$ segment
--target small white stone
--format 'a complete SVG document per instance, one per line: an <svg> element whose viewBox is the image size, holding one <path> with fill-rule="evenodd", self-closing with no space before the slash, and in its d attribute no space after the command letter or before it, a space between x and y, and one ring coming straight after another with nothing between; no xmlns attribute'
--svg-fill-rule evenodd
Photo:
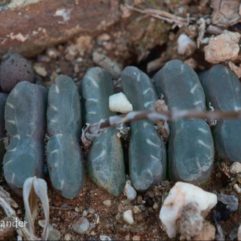
<svg viewBox="0 0 241 241"><path fill-rule="evenodd" d="M125 222L131 225L134 224L134 220L132 210L128 210L123 213L123 218Z"/></svg>
<svg viewBox="0 0 241 241"><path fill-rule="evenodd" d="M112 204L111 200L107 199L108 200L104 200L103 203L105 206L110 207Z"/></svg>
<svg viewBox="0 0 241 241"><path fill-rule="evenodd" d="M100 235L100 240L103 241L112 241L112 240L109 236L105 235Z"/></svg>
<svg viewBox="0 0 241 241"><path fill-rule="evenodd" d="M237 193L241 193L241 189L239 185L236 183L236 185L235 183L233 187L234 189Z"/></svg>
<svg viewBox="0 0 241 241"><path fill-rule="evenodd" d="M177 182L172 188L169 193L162 206L160 212L159 217L167 233L169 238L174 238L176 235L178 227L177 226L177 221L180 217L180 213L181 214L184 207L192 203L195 203L199 212L203 215L206 215L217 203L217 195L209 192L207 192L200 188L194 185L187 183L181 182Z"/></svg>
<svg viewBox="0 0 241 241"><path fill-rule="evenodd" d="M241 241L241 224L238 229L237 238L238 241Z"/></svg>
<svg viewBox="0 0 241 241"><path fill-rule="evenodd" d="M76 223L72 225L74 226L72 226L74 231L77 233L82 234L87 232L90 226L90 224L87 218L83 217Z"/></svg>
<svg viewBox="0 0 241 241"><path fill-rule="evenodd" d="M241 163L239 162L235 162L231 165L230 169L230 173L235 174L241 173Z"/></svg>
<svg viewBox="0 0 241 241"><path fill-rule="evenodd" d="M109 97L109 109L113 112L127 113L133 110L133 106L132 105L129 101L124 93L120 92L121 93L114 94L110 96Z"/></svg>
<svg viewBox="0 0 241 241"><path fill-rule="evenodd" d="M124 193L128 200L132 201L133 200L136 198L137 194L136 190L132 187L131 182L128 180L127 180L125 185L124 192Z"/></svg>
<svg viewBox="0 0 241 241"><path fill-rule="evenodd" d="M192 54L196 47L196 45L194 41L188 36L185 34L181 34L178 39L177 42L177 50L178 54L183 55L188 55Z"/></svg>

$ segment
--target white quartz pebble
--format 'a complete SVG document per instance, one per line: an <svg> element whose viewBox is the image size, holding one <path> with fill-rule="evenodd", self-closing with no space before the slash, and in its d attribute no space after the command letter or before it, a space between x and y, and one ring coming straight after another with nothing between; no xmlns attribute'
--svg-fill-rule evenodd
<svg viewBox="0 0 241 241"><path fill-rule="evenodd" d="M176 236L178 228L177 227L177 221L180 217L180 213L181 214L184 207L192 203L198 206L198 211L203 215L207 215L210 210L217 204L217 195L209 192L207 192L200 188L194 185L187 183L181 182L177 182L171 189L162 206L160 212L159 217L170 239Z"/></svg>
<svg viewBox="0 0 241 241"><path fill-rule="evenodd" d="M132 105L129 101L124 93L120 92L121 93L112 94L114 95L109 96L109 109L113 112L127 113L133 110L133 106Z"/></svg>

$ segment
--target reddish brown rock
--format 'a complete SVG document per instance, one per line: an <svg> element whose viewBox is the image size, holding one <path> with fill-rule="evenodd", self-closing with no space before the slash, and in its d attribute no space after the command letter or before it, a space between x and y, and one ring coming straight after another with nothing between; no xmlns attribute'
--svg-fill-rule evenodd
<svg viewBox="0 0 241 241"><path fill-rule="evenodd" d="M0 11L0 55L10 50L19 52L29 56L33 55L42 50L47 46L63 42L77 34L84 33L91 33L100 31L111 25L117 21L119 17L119 0L109 0L105 1L97 0L92 0L91 3L87 0L77 0L73 1L65 0L55 0L51 1L43 0L36 3L25 5L15 8L11 8Z"/></svg>

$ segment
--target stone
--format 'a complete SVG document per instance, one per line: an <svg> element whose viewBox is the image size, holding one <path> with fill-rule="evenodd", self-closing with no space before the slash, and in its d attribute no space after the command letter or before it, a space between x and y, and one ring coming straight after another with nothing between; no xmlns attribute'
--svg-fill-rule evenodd
<svg viewBox="0 0 241 241"><path fill-rule="evenodd" d="M35 78L33 69L31 63L26 59L20 55L16 53L10 53L5 55L2 59L2 61L0 67L0 83L1 89L5 92L10 92L15 86L15 85L21 81L25 81L34 82L34 78Z"/></svg>
<svg viewBox="0 0 241 241"><path fill-rule="evenodd" d="M125 183L125 169L123 153L121 142L117 134L117 130L114 128L110 128L105 130L98 136L94 140L88 155L88 172L92 180L98 185L102 187L110 193L116 196L120 195L123 191ZM109 108L109 96L114 94L112 78L110 74L104 70L98 67L94 67L89 69L85 75L81 83L81 89L85 112L85 122L90 124L97 123L102 119L108 119L112 114Z"/></svg>
<svg viewBox="0 0 241 241"><path fill-rule="evenodd" d="M134 235L132 238L133 241L140 241L141 239L142 238L138 235Z"/></svg>
<svg viewBox="0 0 241 241"><path fill-rule="evenodd" d="M69 199L76 197L79 193L83 185L84 179L84 170L82 154L79 144L79 141L81 129L81 115L80 98L78 89L73 80L67 76L61 75L56 78L54 83L50 88L48 94L47 122L48 132L50 137L47 144L47 161L51 182L54 188L61 193L62 196Z"/></svg>
<svg viewBox="0 0 241 241"><path fill-rule="evenodd" d="M183 55L189 56L190 55L194 52L196 48L196 44L195 43L190 37L183 33L178 37L177 44L177 50L178 54Z"/></svg>
<svg viewBox="0 0 241 241"><path fill-rule="evenodd" d="M79 234L83 234L87 232L89 230L90 224L87 218L83 217L84 218L80 218L80 220L74 224L72 226L73 230L77 233Z"/></svg>
<svg viewBox="0 0 241 241"><path fill-rule="evenodd" d="M131 225L134 224L134 220L132 210L127 210L123 212L123 218L125 222Z"/></svg>
<svg viewBox="0 0 241 241"><path fill-rule="evenodd" d="M215 65L208 70L200 74L200 79L206 95L207 100L212 106L215 110L224 111L241 111L241 85L239 80L236 75L225 66L223 65ZM232 162L241 162L241 150L240 146L241 142L241 120L221 120L223 121L218 121L213 130L213 136L215 143L215 148L217 153L219 157L230 160Z"/></svg>
<svg viewBox="0 0 241 241"><path fill-rule="evenodd" d="M136 190L133 188L129 180L127 180L125 185L124 192L124 193L128 200L132 201L133 200L136 198L137 194Z"/></svg>
<svg viewBox="0 0 241 241"><path fill-rule="evenodd" d="M166 152L163 140L162 139L157 132L153 124L148 121L137 121L131 125L131 135L129 147L129 166L131 182L136 190L141 191L147 190L151 185L160 183L165 178L166 168ZM132 104L134 111L145 110L150 110L154 109L155 102L157 101L157 95L148 76L137 68L132 66L128 66L121 72L121 81L124 92Z"/></svg>
<svg viewBox="0 0 241 241"><path fill-rule="evenodd" d="M241 226L240 224L238 229L237 240L240 241L241 241Z"/></svg>
<svg viewBox="0 0 241 241"><path fill-rule="evenodd" d="M38 63L33 66L33 67L36 73L42 77L46 77L48 75L47 71L44 66Z"/></svg>
<svg viewBox="0 0 241 241"><path fill-rule="evenodd" d="M110 207L112 204L111 200L107 199L109 200L104 200L103 203L105 206Z"/></svg>
<svg viewBox="0 0 241 241"><path fill-rule="evenodd" d="M34 176L41 177L42 173L44 153L44 141L46 117L45 115L46 111L46 106L47 92L43 86L24 81L17 84L8 96L5 111L5 124L7 132L10 137L10 141L5 154L3 164L4 176L10 187L17 192L21 189L26 179Z"/></svg>
<svg viewBox="0 0 241 241"><path fill-rule="evenodd" d="M230 166L230 173L233 174L237 174L241 173L241 163L239 162L235 162L231 164L233 165Z"/></svg>
<svg viewBox="0 0 241 241"><path fill-rule="evenodd" d="M109 97L109 107L110 111L115 112L123 113L127 113L133 110L133 106L132 105L127 98L124 93L121 92L119 93L114 94Z"/></svg>
<svg viewBox="0 0 241 241"><path fill-rule="evenodd" d="M217 195L213 193L207 192L200 188L192 184L181 182L177 182L171 189L168 195L164 201L160 211L159 217L166 231L169 238L174 238L179 230L179 224L183 225L183 222L178 223L178 221L182 215L186 215L187 222L192 223L190 219L196 218L200 219L201 217L205 217L209 212L217 203ZM194 207L192 210L192 215L188 215L182 211L190 211L190 207ZM193 228L196 228L195 224ZM200 224L200 221L197 222Z"/></svg>
<svg viewBox="0 0 241 241"><path fill-rule="evenodd" d="M236 60L238 57L240 48L239 46L239 42L241 35L237 32L232 32L225 30L223 33L217 36L213 37L210 38L208 45L204 47L205 59L208 62L214 64L220 63L229 60Z"/></svg>
<svg viewBox="0 0 241 241"><path fill-rule="evenodd" d="M109 236L105 235L100 235L100 240L103 241L111 241L112 240Z"/></svg>
<svg viewBox="0 0 241 241"><path fill-rule="evenodd" d="M201 240L204 241L208 241L215 240L216 229L215 229L214 225L213 225L210 223L206 221L205 223L204 221L203 227L200 233L192 238L194 239L192 240L197 240L197 241Z"/></svg>
<svg viewBox="0 0 241 241"><path fill-rule="evenodd" d="M213 140L210 128L204 120L178 120L170 123L170 134L168 140L169 177L173 180L178 180L195 183L199 183L207 181L210 176L213 165L214 157L214 147ZM162 69L154 76L154 83L160 98L163 94L169 110L173 112L192 110L199 111L206 111L205 101L205 97L203 89L196 73L186 64L179 60L173 60L166 63Z"/></svg>

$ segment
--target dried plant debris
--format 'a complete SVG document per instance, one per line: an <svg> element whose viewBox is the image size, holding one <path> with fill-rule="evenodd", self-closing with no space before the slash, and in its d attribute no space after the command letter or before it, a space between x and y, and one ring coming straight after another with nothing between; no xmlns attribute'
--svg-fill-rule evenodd
<svg viewBox="0 0 241 241"><path fill-rule="evenodd" d="M7 148L7 151L5 155L3 164L4 176L8 184L16 191L23 186L24 182L27 178L35 175L40 176L42 175L42 171L44 150L44 142L45 126L46 118L45 120L46 106L46 90L44 87L24 81L15 86L9 95L7 99L5 113L5 124L7 132L10 137L10 142Z"/></svg>
<svg viewBox="0 0 241 241"><path fill-rule="evenodd" d="M177 182L172 188L169 193L164 202L161 208L159 217L167 233L169 238L173 238L179 233L183 239L192 239L200 234L205 226L205 218L210 211L217 203L217 198L216 194L211 193L207 192L200 188L191 184L182 182Z"/></svg>
<svg viewBox="0 0 241 241"><path fill-rule="evenodd" d="M211 3L211 7L213 8L212 19L212 23L219 26L226 27L236 24L240 19L239 9L240 7L240 1L238 0L212 0Z"/></svg>
<svg viewBox="0 0 241 241"><path fill-rule="evenodd" d="M215 65L209 70L201 74L200 77L206 96L208 102L210 102L214 109L222 111L229 111L233 110L240 111L241 109L241 85L239 80L235 74L223 65ZM240 147L241 137L241 120L220 120L214 128L213 134L216 146L216 150L220 157L227 159L231 161L237 161L241 162L241 151Z"/></svg>
<svg viewBox="0 0 241 241"><path fill-rule="evenodd" d="M26 59L20 55L16 53L9 53L4 56L0 65L0 85L1 87L4 92L9 92L13 89L15 85L21 81L26 81L33 82L35 77L33 69L31 63Z"/></svg>
<svg viewBox="0 0 241 241"><path fill-rule="evenodd" d="M204 50L205 56L205 60L210 63L215 64L230 60L236 60L238 57L239 52L240 48L239 43L241 35L240 34L236 32L224 31L223 33L217 36L211 37L207 46L205 46Z"/></svg>
<svg viewBox="0 0 241 241"><path fill-rule="evenodd" d="M212 169L214 157L214 150L213 141L210 128L206 122L202 120L178 120L170 123L170 134L168 142L169 144L168 151L169 155L168 159L169 163L169 172L171 179L192 182L201 182L206 181L209 177ZM165 64L165 65L154 77L154 82L159 95L160 97L163 93L169 109L173 111L192 110L205 110L205 98L203 89L196 74L189 66L178 60L172 60Z"/></svg>
<svg viewBox="0 0 241 241"><path fill-rule="evenodd" d="M88 164L88 172L93 181L105 189L113 195L118 196L123 191L125 183L125 170L123 153L120 139L117 135L117 131L113 128L109 128L100 134L94 141L89 151ZM84 105L86 122L90 124L96 123L100 120L108 118L111 114L109 107L109 98L113 93L113 83L111 75L104 70L98 67L96 67L88 70L82 81L82 93Z"/></svg>
<svg viewBox="0 0 241 241"><path fill-rule="evenodd" d="M38 197L41 202L41 205L43 210L44 216L44 225L41 237L42 240L47 240L49 231L49 201L47 191L47 184L43 179L34 177L29 177L31 178L26 179L23 186L23 196L25 212L25 216L27 224L28 229L31 236L31 240L36 240L35 223L36 218L38 213Z"/></svg>
<svg viewBox="0 0 241 241"><path fill-rule="evenodd" d="M78 89L73 80L67 76L61 75L56 78L54 83L50 88L48 94L47 123L50 137L47 144L47 160L49 173L53 187L60 192L63 197L68 198L73 198L78 195L83 185L84 179L84 171L82 154L79 143L81 128L81 117L80 98Z"/></svg>
<svg viewBox="0 0 241 241"><path fill-rule="evenodd" d="M131 180L135 188L142 191L147 190L151 185L160 183L165 177L166 171L166 153L164 143L153 124L147 121L138 121L138 122L131 124L131 136L129 150L129 167ZM129 66L124 69L121 74L121 82L125 93L133 105L134 110L144 110L142 109L150 110L154 109L155 102L157 101L157 96L151 81L147 75L135 67Z"/></svg>

